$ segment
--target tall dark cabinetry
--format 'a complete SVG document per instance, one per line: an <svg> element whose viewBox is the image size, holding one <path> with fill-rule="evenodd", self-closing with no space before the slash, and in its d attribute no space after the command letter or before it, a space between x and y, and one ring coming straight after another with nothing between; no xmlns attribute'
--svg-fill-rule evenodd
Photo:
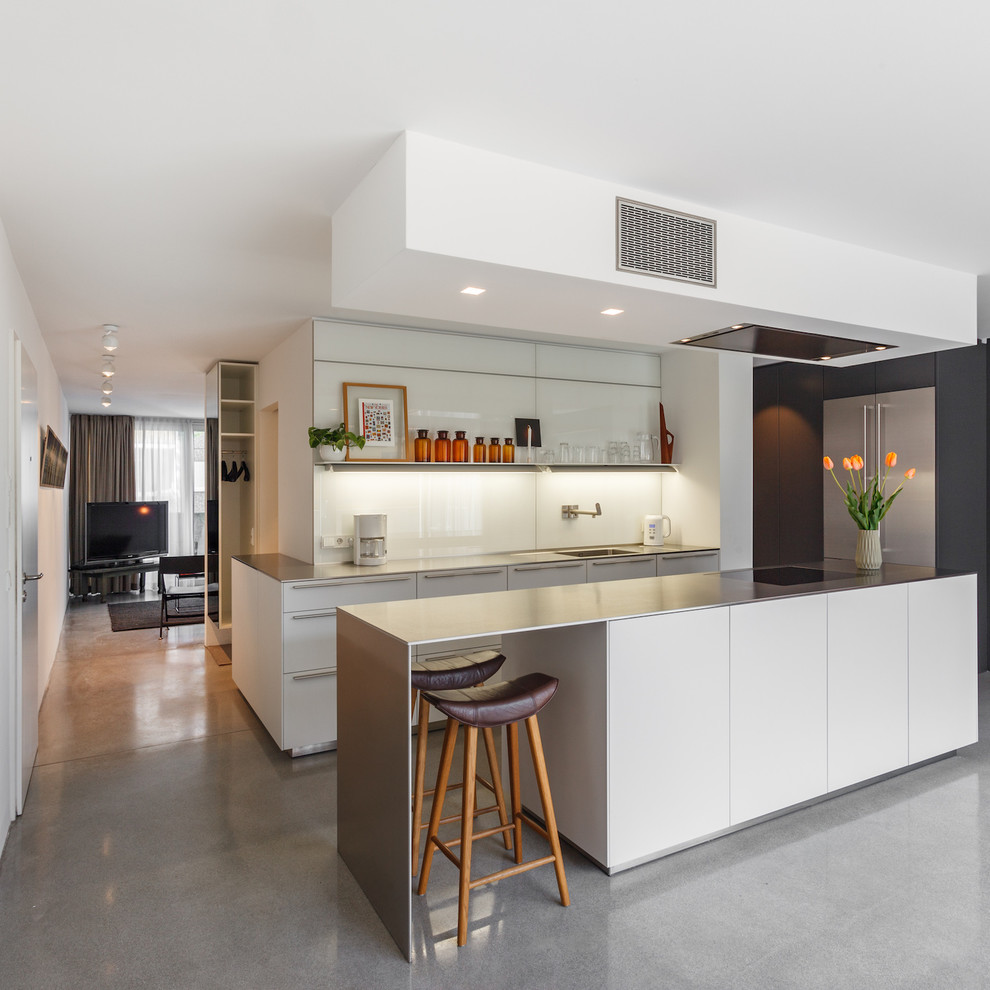
<svg viewBox="0 0 990 990"><path fill-rule="evenodd" d="M979 669L988 669L987 634L988 480L988 381L990 370L986 345L866 364L842 369L783 363L754 368L754 566L778 566L823 558L822 411L826 399L935 386L936 454L936 565L953 570L974 571L978 574L979 644Z"/></svg>

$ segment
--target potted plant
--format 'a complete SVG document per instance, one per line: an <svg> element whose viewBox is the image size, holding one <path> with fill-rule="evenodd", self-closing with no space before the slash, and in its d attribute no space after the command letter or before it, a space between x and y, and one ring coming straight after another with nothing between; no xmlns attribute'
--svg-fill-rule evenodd
<svg viewBox="0 0 990 990"><path fill-rule="evenodd" d="M848 512L858 528L855 562L858 569L877 570L883 562L879 534L879 524L891 507L898 494L902 491L904 482L900 483L894 492L887 497L884 491L890 469L897 465L897 453L892 451L886 455L885 462L886 469L881 480L880 469L869 479L863 477L864 461L859 454L844 458L841 465L850 475L845 489L834 475L834 462L827 454L823 459L824 468L831 473L842 495ZM904 478L909 481L915 477L916 469L912 468L904 473Z"/></svg>
<svg viewBox="0 0 990 990"><path fill-rule="evenodd" d="M319 448L321 459L328 461L342 460L346 455L346 448L352 446L362 449L365 445L366 441L364 437L346 430L345 425L342 421L337 427L327 428L309 427L308 431L310 448Z"/></svg>

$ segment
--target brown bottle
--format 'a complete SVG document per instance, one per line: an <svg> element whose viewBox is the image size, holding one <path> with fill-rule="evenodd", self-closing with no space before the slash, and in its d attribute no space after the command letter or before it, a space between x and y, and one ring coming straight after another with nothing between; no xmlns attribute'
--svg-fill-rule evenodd
<svg viewBox="0 0 990 990"><path fill-rule="evenodd" d="M497 437L492 437L488 449L488 463L501 463L501 445Z"/></svg>
<svg viewBox="0 0 990 990"><path fill-rule="evenodd" d="M434 443L434 459L436 463L450 462L451 458L451 441L449 438L449 431L445 430L438 430L436 439Z"/></svg>
<svg viewBox="0 0 990 990"><path fill-rule="evenodd" d="M506 438L502 447L502 463L514 463L515 446L513 438Z"/></svg>
<svg viewBox="0 0 990 990"><path fill-rule="evenodd" d="M463 463L468 461L468 457L469 445L467 440L465 431L455 431L455 438L452 445L452 461L459 463Z"/></svg>
<svg viewBox="0 0 990 990"><path fill-rule="evenodd" d="M430 462L432 453L432 443L427 429L419 429L417 432L417 437L414 442L414 460L417 462Z"/></svg>
<svg viewBox="0 0 990 990"><path fill-rule="evenodd" d="M472 461L475 463L487 463L487 448L483 437L476 437L472 452Z"/></svg>

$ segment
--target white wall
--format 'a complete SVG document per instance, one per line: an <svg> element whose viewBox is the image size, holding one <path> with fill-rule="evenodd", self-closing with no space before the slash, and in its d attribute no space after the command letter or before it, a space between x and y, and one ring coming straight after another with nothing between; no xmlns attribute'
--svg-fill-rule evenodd
<svg viewBox="0 0 990 990"><path fill-rule="evenodd" d="M314 502L312 480L313 454L308 445L306 429L312 424L313 404L313 339L312 322L308 322L259 363L257 409L262 412L277 404L278 412L277 452L260 446L258 453L259 461L265 471L277 470L278 532L278 551L304 561L313 562ZM260 533L262 545L268 547L266 533Z"/></svg>
<svg viewBox="0 0 990 990"><path fill-rule="evenodd" d="M66 529L68 510L68 489L39 489L39 568L46 576L38 585L39 607L39 699L43 697L54 661L68 598L66 575L68 566ZM15 333L38 373L39 425L50 425L68 447L69 437L69 414L57 375L10 250L5 231L0 225L0 329L5 335ZM12 572L14 534L8 525L1 532L2 554L7 563L8 578L3 613L3 661L0 667L0 710L3 728L0 732L0 830L5 836L7 824L14 818L14 804L12 767L14 758L13 725L13 619L19 604L20 582ZM13 469L10 437L11 427L8 403L0 404L0 435L3 439L8 476ZM0 486L0 512L6 520L12 517L7 484ZM0 350L0 381L9 382L8 352L5 344Z"/></svg>

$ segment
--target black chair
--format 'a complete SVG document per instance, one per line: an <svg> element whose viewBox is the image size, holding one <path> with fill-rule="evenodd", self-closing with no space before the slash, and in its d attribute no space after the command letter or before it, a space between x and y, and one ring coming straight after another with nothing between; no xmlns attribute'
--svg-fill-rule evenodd
<svg viewBox="0 0 990 990"><path fill-rule="evenodd" d="M206 593L217 586L207 584L205 577L205 558L201 555L160 556L158 571L158 583L161 601L159 637L163 638L163 630L168 630L170 620L195 615L203 619ZM167 586L166 577L173 577L177 579L172 587Z"/></svg>

